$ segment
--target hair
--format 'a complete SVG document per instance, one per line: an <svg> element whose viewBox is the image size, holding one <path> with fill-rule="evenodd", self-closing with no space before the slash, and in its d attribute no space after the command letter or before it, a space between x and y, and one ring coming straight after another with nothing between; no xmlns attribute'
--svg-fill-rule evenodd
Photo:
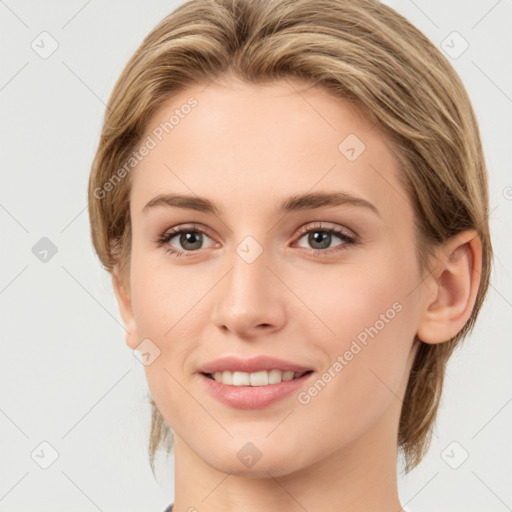
<svg viewBox="0 0 512 512"><path fill-rule="evenodd" d="M487 173L477 121L464 85L450 63L425 35L397 12L376 0L190 0L177 8L160 22L146 37L125 66L109 98L99 143L92 165L88 190L88 201L93 245L106 271L118 273L128 284L131 244L131 228L129 208L131 173L119 173L141 141L150 118L165 102L188 87L213 81L219 77L232 77L250 84L270 83L287 78L302 80L325 89L341 100L349 102L387 138L399 164L399 176L413 208L418 265L423 275L427 275L434 249L451 237L467 229L475 229L482 242L482 268L480 284L471 316L457 335L443 343L431 344L420 341L408 381L400 417L397 444L403 453L406 473L418 465L429 448L442 390L446 364L454 349L472 330L488 289L492 262L492 251L488 221L488 194ZM172 448L172 432L151 397L152 415L148 451L153 474L156 453L163 447L168 454Z"/></svg>

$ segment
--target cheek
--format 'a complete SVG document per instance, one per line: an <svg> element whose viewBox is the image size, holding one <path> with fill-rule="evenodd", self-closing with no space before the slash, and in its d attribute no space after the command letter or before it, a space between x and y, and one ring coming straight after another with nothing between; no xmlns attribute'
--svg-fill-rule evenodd
<svg viewBox="0 0 512 512"><path fill-rule="evenodd" d="M310 326L318 324L324 331L324 338L328 341L330 337L334 343L338 340L341 348L346 341L355 338L377 322L378 329L382 330L382 314L385 320L396 318L397 309L406 307L407 294L413 287L407 280L407 276L413 274L413 269L406 269L397 256L390 253L386 256L381 253L378 258L344 265L319 267L313 272L303 272L300 277L290 275L288 281L293 283L294 292L303 302L297 301L297 306L305 310L303 315L295 315L294 320L307 321ZM385 322L386 329L390 322Z"/></svg>
<svg viewBox="0 0 512 512"><path fill-rule="evenodd" d="M166 340L180 338L177 334L182 324L187 324L190 315L194 316L194 306L207 289L206 284L202 286L192 265L188 266L177 266L171 263L164 253L164 249L154 249L150 250L141 248L142 243L134 244L131 263L132 281L132 304L138 330L140 335L153 339L163 348Z"/></svg>
<svg viewBox="0 0 512 512"><path fill-rule="evenodd" d="M320 373L319 378L300 398L306 412L304 419L309 429L318 431L318 425L322 425L323 433L317 433L324 437L327 447L334 437L344 442L350 442L358 438L378 424L390 426L389 418L401 407L401 386L406 375L408 357L411 343L397 342L397 340L406 340L403 317L406 313L402 310L380 330L370 330L371 324L365 331L365 344L356 338L347 337L339 340L336 348L330 352L330 364ZM337 425L337 430L333 434L332 425Z"/></svg>
<svg viewBox="0 0 512 512"><path fill-rule="evenodd" d="M303 315L294 315L303 325L304 332L311 332L311 325L318 325L320 335L316 337L318 348L326 354L324 371L331 369L337 383L328 387L339 388L349 405L353 399L380 400L391 395L390 388L396 391L403 377L416 330L416 311L409 293L416 285L414 260L399 257L391 250L374 261L348 267L340 266L338 272L327 267L320 273L303 281L302 290L304 301L317 316L312 316L310 311L305 311ZM343 370L336 371L331 366L342 357Z"/></svg>
<svg viewBox="0 0 512 512"><path fill-rule="evenodd" d="M390 407L399 407L400 386L403 381L414 336L414 327L408 312L408 306L403 299L402 290L392 289L390 280L380 276L378 281L367 275L363 277L351 274L340 287L331 289L328 301L323 302L319 295L317 305L322 305L323 320L336 334L316 338L317 352L323 351L325 355L325 365L319 373L318 378L300 399L300 404L305 404L303 420L307 428L318 431L320 424L323 431L318 433L325 439L326 451L335 436L348 442L357 438L379 421ZM340 425L333 434L332 425Z"/></svg>
<svg viewBox="0 0 512 512"><path fill-rule="evenodd" d="M132 284L132 303L140 340L147 338L155 344L159 353L152 363L144 367L147 382L151 395L168 424L179 427L181 418L190 418L198 414L197 406L187 393L191 369L188 354L196 349L204 319L197 318L201 314L200 299L208 289L206 282L203 287L200 281L193 277L185 267L175 269L171 273L171 267L161 262L151 265L141 257L133 259L134 280Z"/></svg>

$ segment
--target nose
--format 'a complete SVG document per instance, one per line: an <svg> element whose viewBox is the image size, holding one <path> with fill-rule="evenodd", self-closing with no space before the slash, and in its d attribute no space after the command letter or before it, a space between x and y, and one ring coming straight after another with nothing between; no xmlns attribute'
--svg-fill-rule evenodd
<svg viewBox="0 0 512 512"><path fill-rule="evenodd" d="M232 260L232 267L215 289L212 321L220 329L243 338L252 338L259 335L267 335L282 329L286 321L286 289L267 266L267 260L265 250L258 258L250 263L234 252Z"/></svg>

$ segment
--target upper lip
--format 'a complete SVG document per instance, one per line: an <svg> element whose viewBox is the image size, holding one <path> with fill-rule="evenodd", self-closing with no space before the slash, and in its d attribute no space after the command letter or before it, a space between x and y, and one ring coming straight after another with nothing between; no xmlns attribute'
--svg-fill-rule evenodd
<svg viewBox="0 0 512 512"><path fill-rule="evenodd" d="M251 358L241 358L234 356L230 356L221 358L211 361L200 367L198 371L202 373L210 373L226 371L240 371L249 373L266 370L278 369L284 371L303 372L312 370L312 368L277 358L262 355Z"/></svg>

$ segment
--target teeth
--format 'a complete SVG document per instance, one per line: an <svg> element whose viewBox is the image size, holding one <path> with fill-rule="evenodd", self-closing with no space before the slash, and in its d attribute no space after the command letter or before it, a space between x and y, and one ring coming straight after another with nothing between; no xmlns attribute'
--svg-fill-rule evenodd
<svg viewBox="0 0 512 512"><path fill-rule="evenodd" d="M216 372L212 374L213 379L224 384L239 386L262 386L270 384L276 384L285 381L289 381L302 376L307 372L282 371L277 369L275 369L268 371L261 371L250 373L237 371L233 372L230 371Z"/></svg>

